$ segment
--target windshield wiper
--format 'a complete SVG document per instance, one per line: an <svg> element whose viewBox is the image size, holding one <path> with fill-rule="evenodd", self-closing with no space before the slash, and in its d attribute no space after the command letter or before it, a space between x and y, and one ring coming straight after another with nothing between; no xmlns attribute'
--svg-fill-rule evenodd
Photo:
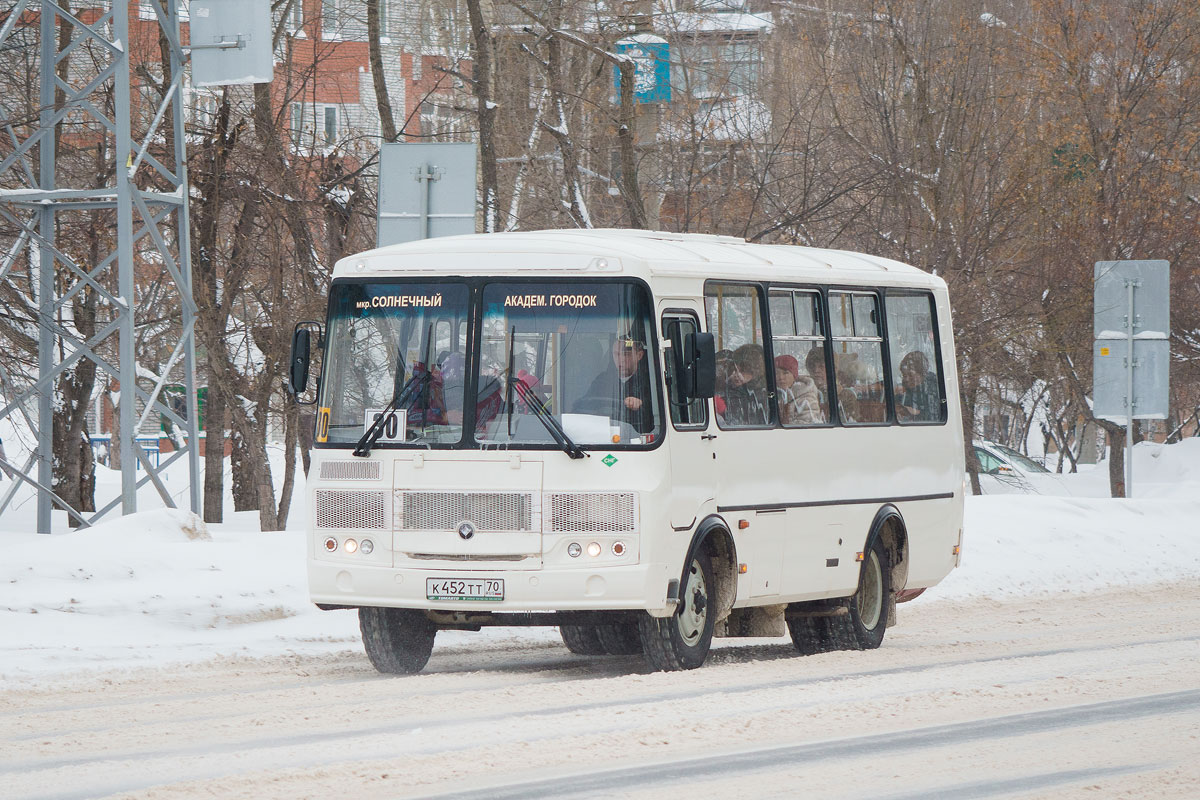
<svg viewBox="0 0 1200 800"><path fill-rule="evenodd" d="M404 403L408 401L413 393L423 387L430 378L431 374L428 369L418 374L413 375L406 384L399 385L404 373L403 365L397 367L397 378L392 399L356 444L353 455L360 457L367 456L386 428L386 423L389 416Z"/></svg>
<svg viewBox="0 0 1200 800"><path fill-rule="evenodd" d="M588 452L570 438L557 419L545 406L541 399L522 381L517 380L509 384L515 387L522 401L533 411L535 415L563 450L572 460L591 456Z"/></svg>

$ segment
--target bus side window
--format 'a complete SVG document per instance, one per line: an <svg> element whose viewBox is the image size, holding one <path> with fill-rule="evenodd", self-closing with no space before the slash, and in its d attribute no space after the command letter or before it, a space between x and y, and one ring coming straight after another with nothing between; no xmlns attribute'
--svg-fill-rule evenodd
<svg viewBox="0 0 1200 800"><path fill-rule="evenodd" d="M882 339L880 332L877 297L873 293L859 292L829 292L829 302L834 361L836 396L841 421L846 424L881 424L887 422L883 367Z"/></svg>
<svg viewBox="0 0 1200 800"><path fill-rule="evenodd" d="M705 303L708 331L714 335L717 352L716 392L713 402L720 428L757 428L774 426L773 406L768 393L773 381L769 381L766 372L761 295L759 286L712 282L705 286Z"/></svg>
<svg viewBox="0 0 1200 800"><path fill-rule="evenodd" d="M670 418L675 428L707 428L707 409L704 399L684 397L678 390L677 376L680 368L679 360L683 353L683 342L687 335L698 331L698 321L688 314L678 316L664 316L662 326L664 337L671 346L664 364Z"/></svg>
<svg viewBox="0 0 1200 800"><path fill-rule="evenodd" d="M935 335L935 315L932 296L925 293L889 292L886 298L887 326L895 418L901 424L926 422L943 423L946 417L940 356Z"/></svg>
<svg viewBox="0 0 1200 800"><path fill-rule="evenodd" d="M805 427L825 424L828 420L828 391L824 355L824 338L820 314L820 296L816 292L780 290L770 291L769 302L777 403L783 427Z"/></svg>

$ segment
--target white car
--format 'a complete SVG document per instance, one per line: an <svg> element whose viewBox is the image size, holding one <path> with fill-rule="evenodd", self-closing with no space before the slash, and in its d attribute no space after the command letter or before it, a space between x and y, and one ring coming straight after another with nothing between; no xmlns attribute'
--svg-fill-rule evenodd
<svg viewBox="0 0 1200 800"><path fill-rule="evenodd" d="M1017 494L1072 495L1062 476L1049 470L1041 464L1009 447L985 440L975 440L973 445L979 468L980 485L983 494Z"/></svg>

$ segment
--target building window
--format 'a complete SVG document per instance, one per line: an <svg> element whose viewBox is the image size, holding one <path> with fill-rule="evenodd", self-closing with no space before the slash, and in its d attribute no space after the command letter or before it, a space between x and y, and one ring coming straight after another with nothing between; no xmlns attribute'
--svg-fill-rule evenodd
<svg viewBox="0 0 1200 800"><path fill-rule="evenodd" d="M334 144L337 140L339 131L338 120L338 109L336 106L328 105L323 107L323 132L325 144Z"/></svg>

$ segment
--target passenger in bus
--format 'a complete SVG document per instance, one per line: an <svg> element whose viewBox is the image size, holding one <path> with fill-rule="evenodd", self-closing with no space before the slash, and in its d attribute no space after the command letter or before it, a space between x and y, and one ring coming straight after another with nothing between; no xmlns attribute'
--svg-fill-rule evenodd
<svg viewBox="0 0 1200 800"><path fill-rule="evenodd" d="M824 349L822 345L811 348L805 359L805 368L814 383L822 422L829 418L828 391L828 382Z"/></svg>
<svg viewBox="0 0 1200 800"><path fill-rule="evenodd" d="M770 420L763 349L757 343L749 343L741 346L734 351L726 396L727 413L726 418L728 424L735 426L765 425Z"/></svg>
<svg viewBox="0 0 1200 800"><path fill-rule="evenodd" d="M650 378L644 343L636 335L629 334L618 336L613 342L611 350L613 367L604 371L595 378L576 408L577 413L593 413L603 408L612 418L627 422L639 433L650 433L654 427L653 405L650 390Z"/></svg>
<svg viewBox="0 0 1200 800"><path fill-rule="evenodd" d="M818 391L813 379L807 375L800 374L797 360L791 355L783 354L775 358L777 398L782 424L791 426L820 424L824 421L821 413Z"/></svg>
<svg viewBox="0 0 1200 800"><path fill-rule="evenodd" d="M929 360L923 351L915 350L904 356L899 365L901 384L896 391L896 412L899 419L909 421L931 421L940 419L940 393L936 376L929 368Z"/></svg>

